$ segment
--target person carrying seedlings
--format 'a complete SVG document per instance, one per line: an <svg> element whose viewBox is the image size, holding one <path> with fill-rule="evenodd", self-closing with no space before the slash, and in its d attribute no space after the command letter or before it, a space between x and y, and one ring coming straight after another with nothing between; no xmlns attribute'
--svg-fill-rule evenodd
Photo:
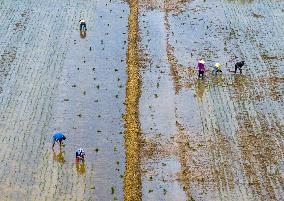
<svg viewBox="0 0 284 201"><path fill-rule="evenodd" d="M59 143L60 147L61 147L63 139L64 140L66 140L66 137L61 133L58 132L54 134L53 137L53 142L52 149L54 147L55 143L55 142Z"/></svg>
<svg viewBox="0 0 284 201"><path fill-rule="evenodd" d="M242 67L243 67L245 62L243 61L239 62L238 61L235 65L235 72L234 70L235 74L237 73L237 69L239 69L241 75L242 73Z"/></svg>
<svg viewBox="0 0 284 201"><path fill-rule="evenodd" d="M85 153L83 149L81 148L79 148L76 152L76 162L79 163L81 161L85 162L84 161Z"/></svg>
<svg viewBox="0 0 284 201"><path fill-rule="evenodd" d="M79 21L80 25L80 31L86 30L85 31L87 30L86 23L84 19L82 19Z"/></svg>
<svg viewBox="0 0 284 201"><path fill-rule="evenodd" d="M218 73L222 73L221 67L220 63L216 63L213 68L212 73L213 75L217 75Z"/></svg>
<svg viewBox="0 0 284 201"><path fill-rule="evenodd" d="M205 61L202 59L198 61L198 66L197 64L198 72L198 78L200 78L200 76L203 80L204 79L205 65Z"/></svg>

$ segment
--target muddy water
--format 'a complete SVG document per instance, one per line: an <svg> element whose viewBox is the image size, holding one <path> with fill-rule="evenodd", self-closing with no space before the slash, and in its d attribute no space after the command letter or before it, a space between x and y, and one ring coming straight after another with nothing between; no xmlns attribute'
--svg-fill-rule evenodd
<svg viewBox="0 0 284 201"><path fill-rule="evenodd" d="M282 1L163 1L140 1L139 23L141 40L140 47L142 51L141 59L144 63L140 71L142 83L142 89L139 108L142 137L144 141L142 149L142 200L284 200L283 172L283 67L283 26L284 18ZM223 76L214 77L208 71L204 81L197 79L195 68L197 60L201 57L205 58L208 69L217 62L222 64ZM243 76L232 74L234 63L241 60L246 60Z"/></svg>
<svg viewBox="0 0 284 201"><path fill-rule="evenodd" d="M0 43L1 65L0 85L1 89L0 101L1 125L1 133L0 200L123 200L124 151L123 122L126 75L125 71L127 43L127 29L129 8L126 3L117 1L67 1L1 1L0 6L2 23ZM51 151L52 133L59 130L67 135L66 146L61 151L56 147L55 151ZM81 166L76 166L74 159L75 150L80 147L84 148L86 152L86 164ZM86 18L88 31L85 38L79 35L78 22L80 18Z"/></svg>

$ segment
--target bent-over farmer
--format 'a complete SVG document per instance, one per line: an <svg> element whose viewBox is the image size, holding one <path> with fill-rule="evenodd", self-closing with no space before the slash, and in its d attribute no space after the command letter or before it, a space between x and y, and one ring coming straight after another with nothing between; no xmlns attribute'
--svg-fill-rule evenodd
<svg viewBox="0 0 284 201"><path fill-rule="evenodd" d="M200 76L203 80L204 79L205 65L205 61L202 59L198 61L197 70L198 68L198 78L200 78Z"/></svg>
<svg viewBox="0 0 284 201"><path fill-rule="evenodd" d="M55 142L59 143L59 144L61 148L62 142L62 141L66 139L66 137L61 133L58 132L54 134L53 137L53 143L52 147L54 147L55 143Z"/></svg>
<svg viewBox="0 0 284 201"><path fill-rule="evenodd" d="M83 149L81 148L79 148L76 152L76 162L80 162L81 159L84 163L84 161L85 153Z"/></svg>
<svg viewBox="0 0 284 201"><path fill-rule="evenodd" d="M86 23L87 22L83 19L82 19L79 21L80 25L80 31L87 30Z"/></svg>

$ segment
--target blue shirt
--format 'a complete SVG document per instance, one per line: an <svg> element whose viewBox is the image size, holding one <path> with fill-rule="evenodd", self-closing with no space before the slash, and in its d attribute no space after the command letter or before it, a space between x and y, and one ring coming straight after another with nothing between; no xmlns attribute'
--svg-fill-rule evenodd
<svg viewBox="0 0 284 201"><path fill-rule="evenodd" d="M53 136L53 139L57 141L58 140L65 140L66 138L63 134L58 132L57 134L56 132Z"/></svg>

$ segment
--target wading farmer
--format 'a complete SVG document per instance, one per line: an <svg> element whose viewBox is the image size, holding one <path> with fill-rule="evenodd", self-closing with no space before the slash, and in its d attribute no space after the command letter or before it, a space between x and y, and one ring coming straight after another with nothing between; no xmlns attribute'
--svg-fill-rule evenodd
<svg viewBox="0 0 284 201"><path fill-rule="evenodd" d="M54 147L55 143L55 142L59 143L59 144L61 148L62 142L62 141L66 139L66 138L63 134L58 132L59 133L55 133L53 136L53 143L52 147Z"/></svg>
<svg viewBox="0 0 284 201"><path fill-rule="evenodd" d="M80 31L86 30L85 31L87 30L86 23L84 19L82 19L79 21L80 25Z"/></svg>
<svg viewBox="0 0 284 201"><path fill-rule="evenodd" d="M205 62L202 58L198 63L197 67L198 69L198 78L202 77L200 78L204 79L205 66Z"/></svg>
<svg viewBox="0 0 284 201"><path fill-rule="evenodd" d="M85 153L83 149L81 148L79 148L76 152L76 162L79 163L77 162L83 161L84 162Z"/></svg>

